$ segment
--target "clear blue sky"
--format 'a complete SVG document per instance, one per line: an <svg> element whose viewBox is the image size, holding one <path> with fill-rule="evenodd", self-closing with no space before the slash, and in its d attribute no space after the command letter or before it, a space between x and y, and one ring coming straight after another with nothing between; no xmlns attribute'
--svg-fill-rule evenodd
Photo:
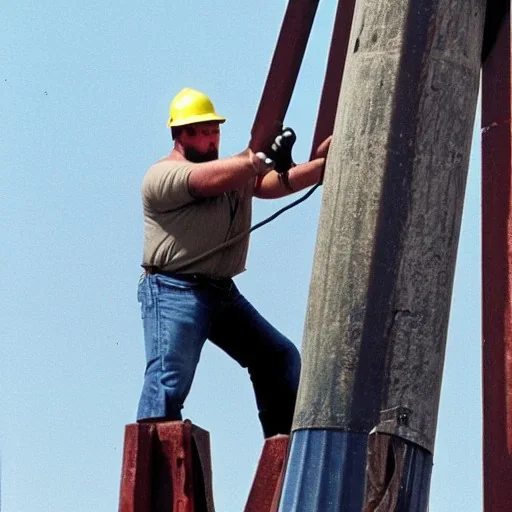
<svg viewBox="0 0 512 512"><path fill-rule="evenodd" d="M195 0L186 2L90 0L86 2L20 0L3 3L0 21L0 109L1 116L0 261L2 280L0 299L0 432L2 512L110 512L117 509L124 425L133 421L143 374L143 340L136 295L142 246L140 182L147 166L170 150L171 142L165 125L169 100L185 85L208 92L228 122L223 126L222 157L242 150L246 145L286 3L264 0L241 2ZM478 129L475 134L454 291L431 492L431 512L481 511L480 300L480 157ZM244 371L217 349L206 346L185 412L186 416L211 433L216 507L219 512L241 512L246 499L263 442L249 380ZM320 190L311 199L253 235L247 271L236 280L246 296L272 322L300 346L321 196ZM299 135L295 158L300 161L308 156L336 0L324 0L321 5L303 69L287 119ZM288 201L255 203L255 221L263 219Z"/></svg>

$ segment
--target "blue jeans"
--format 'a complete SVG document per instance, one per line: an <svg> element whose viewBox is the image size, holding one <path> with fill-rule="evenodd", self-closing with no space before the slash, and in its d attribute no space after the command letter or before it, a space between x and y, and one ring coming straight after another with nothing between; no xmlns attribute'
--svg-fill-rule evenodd
<svg viewBox="0 0 512 512"><path fill-rule="evenodd" d="M138 421L151 419L182 420L181 410L190 389L203 345L207 338L248 370L253 386L260 419L265 438L280 433L286 434L290 432L300 373L300 355L295 345L268 323L240 293L231 279L218 281L192 276L171 276L158 274L146 274L140 282L138 292L144 329L146 356L146 367L144 381L137 417Z"/></svg>

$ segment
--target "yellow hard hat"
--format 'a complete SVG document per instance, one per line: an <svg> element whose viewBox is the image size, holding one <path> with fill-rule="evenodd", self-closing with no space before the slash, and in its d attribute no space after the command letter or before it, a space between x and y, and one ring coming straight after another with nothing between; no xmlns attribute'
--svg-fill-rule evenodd
<svg viewBox="0 0 512 512"><path fill-rule="evenodd" d="M212 102L208 96L196 90L189 88L185 88L179 92L171 102L169 112L169 118L167 124L170 127L177 127L195 123L211 121L217 121L221 123L225 122L225 118L220 116L216 113Z"/></svg>

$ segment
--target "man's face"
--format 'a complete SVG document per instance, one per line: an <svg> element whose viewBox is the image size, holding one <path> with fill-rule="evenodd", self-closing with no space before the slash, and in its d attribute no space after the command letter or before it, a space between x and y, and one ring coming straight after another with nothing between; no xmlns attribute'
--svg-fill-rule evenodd
<svg viewBox="0 0 512 512"><path fill-rule="evenodd" d="M185 158L191 162L198 163L210 161L218 159L218 155L220 138L220 130L218 122L205 122L185 126L179 137L179 141L184 148Z"/></svg>

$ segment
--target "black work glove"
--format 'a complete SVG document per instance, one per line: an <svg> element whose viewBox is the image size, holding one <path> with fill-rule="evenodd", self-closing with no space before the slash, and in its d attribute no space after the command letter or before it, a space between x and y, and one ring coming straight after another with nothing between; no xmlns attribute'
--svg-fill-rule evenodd
<svg viewBox="0 0 512 512"><path fill-rule="evenodd" d="M295 166L292 156L292 149L296 139L296 135L293 129L289 128L284 128L280 134L275 139L267 156L275 162L275 170L279 173L283 173Z"/></svg>

